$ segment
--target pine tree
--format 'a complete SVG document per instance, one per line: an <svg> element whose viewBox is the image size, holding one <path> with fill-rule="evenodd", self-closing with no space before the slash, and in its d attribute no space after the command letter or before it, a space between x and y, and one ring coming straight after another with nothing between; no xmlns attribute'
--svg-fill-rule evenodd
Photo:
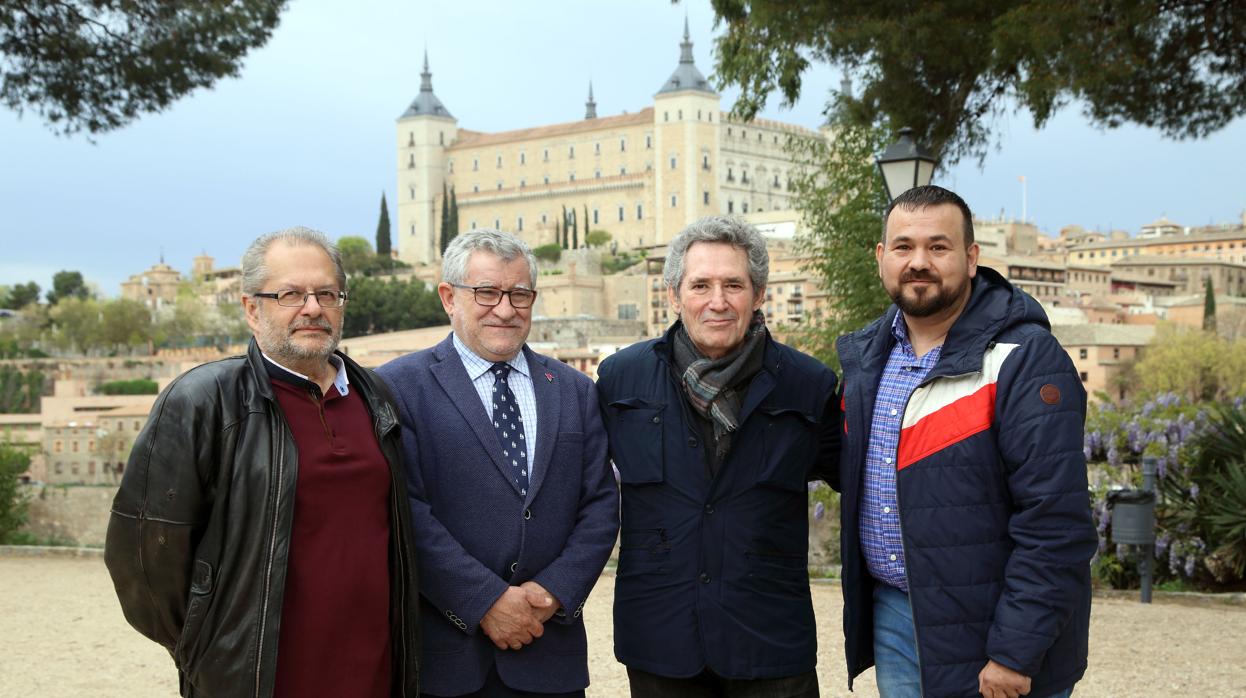
<svg viewBox="0 0 1246 698"><path fill-rule="evenodd" d="M391 256L391 227L387 209L387 205L384 191L383 190L380 206L380 213L377 227L376 238L376 254L388 260Z"/></svg>
<svg viewBox="0 0 1246 698"><path fill-rule="evenodd" d="M1211 278L1206 279L1204 312L1203 323L1203 331L1215 332L1217 328L1216 313L1216 305L1213 284Z"/></svg>
<svg viewBox="0 0 1246 698"><path fill-rule="evenodd" d="M440 239L441 239L440 251L443 258L451 238L450 231L450 223L449 202L447 186L443 181L443 195L441 205Z"/></svg>

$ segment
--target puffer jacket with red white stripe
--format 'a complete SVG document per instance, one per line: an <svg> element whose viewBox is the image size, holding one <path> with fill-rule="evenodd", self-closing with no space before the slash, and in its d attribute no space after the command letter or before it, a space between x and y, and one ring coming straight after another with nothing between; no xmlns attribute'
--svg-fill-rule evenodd
<svg viewBox="0 0 1246 698"><path fill-rule="evenodd" d="M1071 360L1052 335L1040 305L989 268L979 266L968 305L947 336L939 361L911 396L906 407L897 452L897 494L924 696L978 696L978 674L989 658L1032 677L1031 696L1046 696L1072 686L1085 673L1090 605L1089 561L1098 546L1089 506L1083 443L1086 395ZM877 386L895 340L890 330L897 309L894 305L880 320L837 341L843 372L844 435L840 468L846 655L850 678L873 666L872 585L861 550L859 522L863 472Z"/></svg>

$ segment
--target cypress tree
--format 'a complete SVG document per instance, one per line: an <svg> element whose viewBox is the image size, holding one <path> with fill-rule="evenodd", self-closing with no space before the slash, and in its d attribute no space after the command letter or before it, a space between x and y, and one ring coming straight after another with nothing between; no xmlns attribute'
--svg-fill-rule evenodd
<svg viewBox="0 0 1246 698"><path fill-rule="evenodd" d="M561 222L556 218L555 225L555 244L560 246L564 246L563 240L562 227Z"/></svg>
<svg viewBox="0 0 1246 698"><path fill-rule="evenodd" d="M562 230L561 245L563 249L568 249L569 240L570 222L567 211L566 206L562 205Z"/></svg>
<svg viewBox="0 0 1246 698"><path fill-rule="evenodd" d="M1212 280L1206 278L1204 314L1202 327L1204 331L1214 332L1217 328L1216 315L1216 305Z"/></svg>
<svg viewBox="0 0 1246 698"><path fill-rule="evenodd" d="M386 199L383 190L380 206L380 211L376 234L376 254L388 260L391 256L392 249L390 220L388 215Z"/></svg>
<svg viewBox="0 0 1246 698"><path fill-rule="evenodd" d="M452 184L450 188L450 231L451 239L457 236L460 230L459 223L459 215L455 188Z"/></svg>
<svg viewBox="0 0 1246 698"><path fill-rule="evenodd" d="M448 193L446 184L443 181L443 195L441 205L441 224L440 238L441 240L440 251L443 258L451 238L450 233L450 219Z"/></svg>
<svg viewBox="0 0 1246 698"><path fill-rule="evenodd" d="M587 206L585 203L584 207L585 235L585 246L587 246L587 240L591 225L590 224L591 220L589 216L589 211Z"/></svg>
<svg viewBox="0 0 1246 698"><path fill-rule="evenodd" d="M570 213L571 217L571 245L570 249L578 249L578 222L576 210L573 208Z"/></svg>

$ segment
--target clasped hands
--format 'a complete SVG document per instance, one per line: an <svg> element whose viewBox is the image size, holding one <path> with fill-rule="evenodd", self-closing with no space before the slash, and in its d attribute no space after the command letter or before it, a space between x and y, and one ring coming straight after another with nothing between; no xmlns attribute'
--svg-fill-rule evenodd
<svg viewBox="0 0 1246 698"><path fill-rule="evenodd" d="M528 581L518 586L511 586L501 595L480 621L480 627L498 648L517 650L543 635L543 625L562 605L536 581Z"/></svg>

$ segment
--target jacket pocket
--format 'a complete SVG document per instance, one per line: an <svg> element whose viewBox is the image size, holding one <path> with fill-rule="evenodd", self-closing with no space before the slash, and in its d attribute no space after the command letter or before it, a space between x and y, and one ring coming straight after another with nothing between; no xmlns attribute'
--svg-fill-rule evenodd
<svg viewBox="0 0 1246 698"><path fill-rule="evenodd" d="M617 574L624 577L640 574L669 572L670 551L671 547L665 528L623 528L620 533L619 559Z"/></svg>
<svg viewBox="0 0 1246 698"><path fill-rule="evenodd" d="M792 492L805 491L810 469L817 455L817 422L813 414L794 408L778 406L757 408L764 420L763 443L763 463L758 476L758 483Z"/></svg>
<svg viewBox="0 0 1246 698"><path fill-rule="evenodd" d="M665 405L637 398L623 398L609 403L609 446L612 460L619 473L621 482L625 484L652 484L663 482L663 428Z"/></svg>
<svg viewBox="0 0 1246 698"><path fill-rule="evenodd" d="M190 589L190 595L186 616L174 653L178 666L183 672L190 673L194 652L212 596L214 585L214 576L212 566L204 560L195 560Z"/></svg>

